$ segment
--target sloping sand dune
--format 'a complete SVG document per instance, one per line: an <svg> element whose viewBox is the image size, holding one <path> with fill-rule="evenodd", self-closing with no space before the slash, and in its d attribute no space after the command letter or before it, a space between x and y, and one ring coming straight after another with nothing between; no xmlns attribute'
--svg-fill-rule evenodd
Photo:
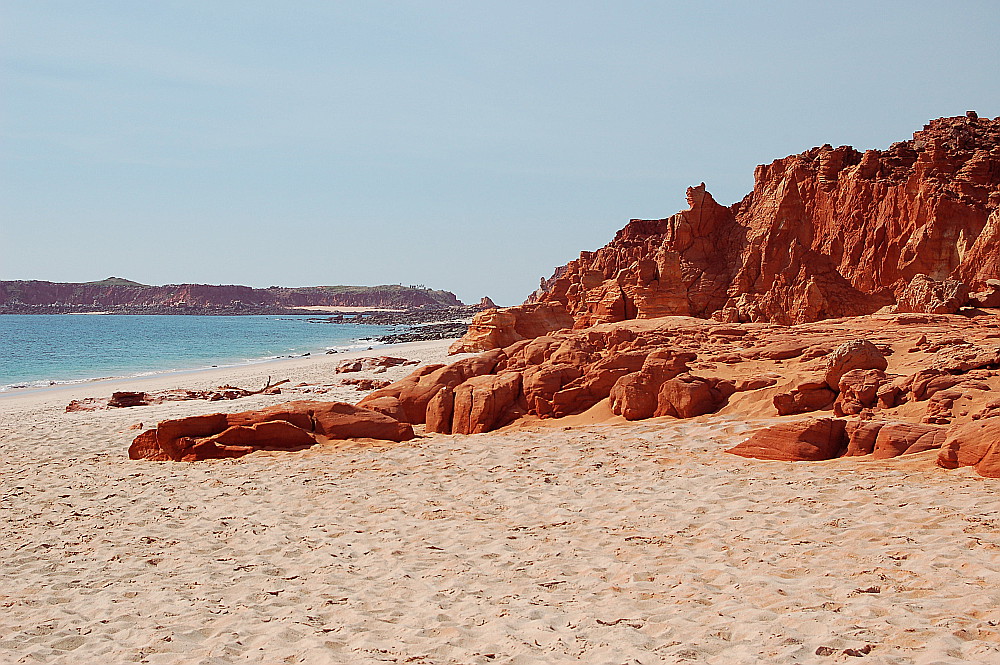
<svg viewBox="0 0 1000 665"><path fill-rule="evenodd" d="M880 462L855 459L793 464L746 460L721 452L764 421L746 423L728 416L622 424L576 421L558 426L515 428L484 435L426 437L393 446L358 443L189 464L128 461L125 454L133 423L217 409L246 410L273 398L258 397L226 403L189 402L88 413L62 413L64 396L0 401L0 579L0 662L147 663L714 663L1000 663L1000 502L996 484L967 469L938 471L930 458ZM863 661L844 654L845 649L869 650Z"/></svg>

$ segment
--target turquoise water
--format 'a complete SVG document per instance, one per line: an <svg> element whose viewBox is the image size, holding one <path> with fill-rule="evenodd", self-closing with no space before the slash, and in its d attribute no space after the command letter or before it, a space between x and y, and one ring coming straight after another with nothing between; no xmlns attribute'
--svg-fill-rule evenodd
<svg viewBox="0 0 1000 665"><path fill-rule="evenodd" d="M242 364L281 357L323 353L328 349L346 350L366 348L374 344L366 339L397 331L400 327L325 323L302 316L207 316L81 315L0 315L0 392L15 386L40 386L81 381L96 378L144 375L168 371Z"/></svg>

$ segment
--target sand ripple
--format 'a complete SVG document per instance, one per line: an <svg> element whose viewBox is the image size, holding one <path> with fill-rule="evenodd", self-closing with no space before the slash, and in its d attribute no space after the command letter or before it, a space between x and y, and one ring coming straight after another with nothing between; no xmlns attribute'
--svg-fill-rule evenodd
<svg viewBox="0 0 1000 665"><path fill-rule="evenodd" d="M282 663L746 663L855 662L843 650L873 647L862 663L1000 663L1000 506L995 483L962 471L937 471L926 459L896 464L838 460L814 464L763 463L722 454L749 425L717 416L693 422L601 425L426 438L395 446L354 446L190 464L131 462L123 456L137 413L60 414L54 411L42 423L4 422L0 428L2 499L0 514L0 658L3 662Z"/></svg>

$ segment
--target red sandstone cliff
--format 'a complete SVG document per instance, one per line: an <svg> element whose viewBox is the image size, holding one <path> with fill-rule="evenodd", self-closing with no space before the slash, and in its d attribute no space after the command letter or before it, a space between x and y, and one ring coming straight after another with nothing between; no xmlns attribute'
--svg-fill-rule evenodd
<svg viewBox="0 0 1000 665"><path fill-rule="evenodd" d="M702 185L688 189L688 209L662 220L632 220L608 245L557 269L528 302L561 302L575 318L577 329L603 322L677 315L708 317L724 321L769 321L787 324L866 314L899 302L899 311L943 311L963 304L969 290L984 288L986 280L1000 278L1000 121L969 116L933 120L908 141L897 142L885 151L823 146L756 167L754 191L729 208L718 204Z"/></svg>

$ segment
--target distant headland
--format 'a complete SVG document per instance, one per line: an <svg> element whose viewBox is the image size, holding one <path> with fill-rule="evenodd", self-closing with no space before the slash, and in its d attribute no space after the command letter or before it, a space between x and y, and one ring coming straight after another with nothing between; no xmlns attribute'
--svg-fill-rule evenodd
<svg viewBox="0 0 1000 665"><path fill-rule="evenodd" d="M274 286L264 289L238 285L174 284L158 286L143 284L119 277L110 277L99 281L76 283L62 283L32 280L0 281L0 314L55 314L78 313L145 314L246 314L303 313L303 308L329 308L333 307L398 309L462 307L463 303L452 292L427 288L421 285L336 286L286 287Z"/></svg>

